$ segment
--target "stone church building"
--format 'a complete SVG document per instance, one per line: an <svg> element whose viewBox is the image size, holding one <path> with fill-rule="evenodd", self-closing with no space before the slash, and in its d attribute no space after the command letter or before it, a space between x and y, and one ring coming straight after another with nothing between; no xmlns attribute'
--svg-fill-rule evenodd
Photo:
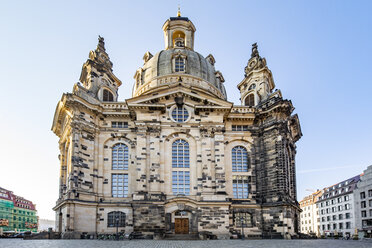
<svg viewBox="0 0 372 248"><path fill-rule="evenodd" d="M243 231L246 236L261 238L279 238L298 233L298 217L300 208L296 199L295 144L302 135L298 117L292 114L294 108L290 100L284 100L280 90L275 90L272 72L268 69L265 58L260 57L256 43L252 47L252 53L242 75L242 81L236 85L241 95L241 105L235 105L227 100L223 75L215 66L215 59L211 54L205 57L194 50L195 33L196 29L192 22L180 14L167 20L163 26L165 49L153 55L149 52L144 53L144 65L135 72L132 99L120 100L118 90L122 83L113 73L111 61L105 47L104 39L100 36L97 48L89 53L89 57L83 66L79 82L74 85L71 93L64 93L56 108L52 130L59 138L60 160L59 197L54 208L56 215L56 229L66 238L77 238L84 233L90 234L115 233L117 226L120 233L140 232L161 238L169 234L184 234L197 235L212 234L222 239L237 236Z"/></svg>

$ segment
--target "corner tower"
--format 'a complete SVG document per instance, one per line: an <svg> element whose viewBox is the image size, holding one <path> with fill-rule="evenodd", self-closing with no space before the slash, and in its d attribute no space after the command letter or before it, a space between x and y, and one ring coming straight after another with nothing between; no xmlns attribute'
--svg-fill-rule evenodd
<svg viewBox="0 0 372 248"><path fill-rule="evenodd" d="M251 57L248 62L245 68L245 77L241 83L237 86L240 91L241 97L241 104L245 106L256 106L261 102L267 99L269 95L274 90L275 86L271 71L268 69L265 58L263 58L259 55L257 43L252 44L252 50Z"/></svg>

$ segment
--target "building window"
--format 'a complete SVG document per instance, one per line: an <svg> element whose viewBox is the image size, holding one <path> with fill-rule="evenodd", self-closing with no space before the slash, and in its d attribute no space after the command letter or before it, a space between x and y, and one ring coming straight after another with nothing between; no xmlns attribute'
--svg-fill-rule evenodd
<svg viewBox="0 0 372 248"><path fill-rule="evenodd" d="M179 56L175 58L175 72L184 72L185 70L185 59L180 56Z"/></svg>
<svg viewBox="0 0 372 248"><path fill-rule="evenodd" d="M232 131L248 131L248 125L232 125Z"/></svg>
<svg viewBox="0 0 372 248"><path fill-rule="evenodd" d="M345 215L345 219L350 219L351 216L350 213L346 213Z"/></svg>
<svg viewBox="0 0 372 248"><path fill-rule="evenodd" d="M333 215L332 218L332 220L337 220L337 216L335 215Z"/></svg>
<svg viewBox="0 0 372 248"><path fill-rule="evenodd" d="M341 205L338 206L338 211L342 211L343 210L343 206Z"/></svg>
<svg viewBox="0 0 372 248"><path fill-rule="evenodd" d="M372 207L372 200L369 200L369 207Z"/></svg>
<svg viewBox="0 0 372 248"><path fill-rule="evenodd" d="M128 159L129 157L128 146L122 143L118 143L120 144L116 144L112 149L112 169L115 170L128 170Z"/></svg>
<svg viewBox="0 0 372 248"><path fill-rule="evenodd" d="M249 192L248 177L246 176L233 176L233 192L234 198L243 199L247 199L248 197Z"/></svg>
<svg viewBox="0 0 372 248"><path fill-rule="evenodd" d="M372 209L370 209L369 212L369 216L372 217Z"/></svg>
<svg viewBox="0 0 372 248"><path fill-rule="evenodd" d="M333 230L336 230L337 228L337 224L335 223L333 223Z"/></svg>
<svg viewBox="0 0 372 248"><path fill-rule="evenodd" d="M114 121L112 122L111 123L111 127L114 128L128 128L128 122L120 122Z"/></svg>
<svg viewBox="0 0 372 248"><path fill-rule="evenodd" d="M350 204L345 204L345 210L349 210L350 208Z"/></svg>
<svg viewBox="0 0 372 248"><path fill-rule="evenodd" d="M232 149L232 171L235 172L247 172L248 170L248 154L247 149L242 146L237 146Z"/></svg>
<svg viewBox="0 0 372 248"><path fill-rule="evenodd" d="M372 197L372 190L368 190L368 197Z"/></svg>
<svg viewBox="0 0 372 248"><path fill-rule="evenodd" d="M114 98L113 95L109 90L103 89L103 101L106 102L111 102L115 101L112 99Z"/></svg>
<svg viewBox="0 0 372 248"><path fill-rule="evenodd" d="M367 215L366 211L361 211L361 217L367 217Z"/></svg>
<svg viewBox="0 0 372 248"><path fill-rule="evenodd" d="M190 167L189 152L189 144L185 140L179 139L175 141L174 141L172 145L172 167L175 168L188 168Z"/></svg>
<svg viewBox="0 0 372 248"><path fill-rule="evenodd" d="M254 100L254 94L249 94L245 99L245 106L253 106L255 105Z"/></svg>
<svg viewBox="0 0 372 248"><path fill-rule="evenodd" d="M190 175L189 171L173 171L172 174L172 190L173 194L177 195L181 194L182 195L189 195L190 193Z"/></svg>
<svg viewBox="0 0 372 248"><path fill-rule="evenodd" d="M248 90L252 90L256 88L256 84L253 84L249 86Z"/></svg>
<svg viewBox="0 0 372 248"><path fill-rule="evenodd" d="M327 216L327 221L330 221L331 220L330 216Z"/></svg>
<svg viewBox="0 0 372 248"><path fill-rule="evenodd" d="M184 122L189 118L189 114L187 110L184 106L180 106L182 107L175 107L172 111L172 117L174 121L179 122Z"/></svg>
<svg viewBox="0 0 372 248"><path fill-rule="evenodd" d="M128 174L112 174L112 197L127 197L128 195Z"/></svg>
<svg viewBox="0 0 372 248"><path fill-rule="evenodd" d="M109 212L108 215L107 227L125 227L125 222L126 216L124 212L116 211L112 212Z"/></svg>
<svg viewBox="0 0 372 248"><path fill-rule="evenodd" d="M234 222L236 227L251 227L252 225L252 215L249 213L243 213L235 212L234 215Z"/></svg>
<svg viewBox="0 0 372 248"><path fill-rule="evenodd" d="M349 195L345 195L344 197L344 201L348 201L349 199Z"/></svg>
<svg viewBox="0 0 372 248"><path fill-rule="evenodd" d="M343 229L343 223L339 223L339 229Z"/></svg>
<svg viewBox="0 0 372 248"><path fill-rule="evenodd" d="M361 192L360 195L360 199L365 199L366 195L365 196L365 192Z"/></svg>
<svg viewBox="0 0 372 248"><path fill-rule="evenodd" d="M338 220L342 220L343 218L343 214L339 214L338 218L340 219Z"/></svg>
<svg viewBox="0 0 372 248"><path fill-rule="evenodd" d="M346 229L351 229L351 222L346 222L345 225L346 225Z"/></svg>
<svg viewBox="0 0 372 248"><path fill-rule="evenodd" d="M362 201L361 204L361 208L366 208L366 201Z"/></svg>

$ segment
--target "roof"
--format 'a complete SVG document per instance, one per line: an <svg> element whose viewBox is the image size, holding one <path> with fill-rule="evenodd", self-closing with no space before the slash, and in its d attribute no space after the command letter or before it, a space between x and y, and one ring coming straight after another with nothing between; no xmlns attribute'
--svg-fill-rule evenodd
<svg viewBox="0 0 372 248"><path fill-rule="evenodd" d="M13 201L15 207L31 210L36 210L36 208L34 204L30 201L22 197L13 194L13 192L6 189L0 187L0 191L4 192L4 196L3 197L0 193L0 198ZM5 195L7 195L10 197L5 197Z"/></svg>
<svg viewBox="0 0 372 248"><path fill-rule="evenodd" d="M170 17L169 20L173 21L180 20L184 21L188 21L190 20L186 17Z"/></svg>
<svg viewBox="0 0 372 248"><path fill-rule="evenodd" d="M322 197L317 201L322 201L328 199L338 197L342 195L349 194L353 192L353 191L357 186L357 184L360 180L360 175L358 175L353 177L346 180L344 180L338 183L328 187L324 188L324 192Z"/></svg>

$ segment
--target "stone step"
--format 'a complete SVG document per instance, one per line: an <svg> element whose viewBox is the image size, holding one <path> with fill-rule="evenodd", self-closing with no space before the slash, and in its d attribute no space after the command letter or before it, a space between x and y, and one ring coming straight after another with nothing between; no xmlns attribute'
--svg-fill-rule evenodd
<svg viewBox="0 0 372 248"><path fill-rule="evenodd" d="M199 240L199 235L197 234L166 234L164 239L169 240Z"/></svg>

